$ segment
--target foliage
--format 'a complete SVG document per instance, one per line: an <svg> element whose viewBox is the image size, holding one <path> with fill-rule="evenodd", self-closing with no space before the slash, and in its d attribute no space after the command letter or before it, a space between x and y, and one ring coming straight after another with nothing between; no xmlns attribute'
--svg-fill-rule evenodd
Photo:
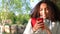
<svg viewBox="0 0 60 34"><path fill-rule="evenodd" d="M0 12L0 20L2 24L2 21L7 20L5 21L10 20L11 20L12 23L10 24L24 24L28 22L29 16L29 12L31 9L29 5L30 5L30 1L24 0L2 0L2 8L1 6L2 10Z"/></svg>
<svg viewBox="0 0 60 34"><path fill-rule="evenodd" d="M3 0L1 1L2 3L1 2L2 6L0 6L0 10L1 8L0 13L0 22L2 23L3 20L11 20L12 23L10 24L23 24L27 23L29 18L30 18L29 13L30 9L31 11L30 2L34 2L34 0ZM57 0L56 3L60 8L60 1L59 3L60 0Z"/></svg>

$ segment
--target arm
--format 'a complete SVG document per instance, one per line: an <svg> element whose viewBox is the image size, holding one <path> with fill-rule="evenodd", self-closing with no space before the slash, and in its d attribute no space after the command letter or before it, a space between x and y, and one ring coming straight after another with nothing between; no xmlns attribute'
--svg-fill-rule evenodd
<svg viewBox="0 0 60 34"><path fill-rule="evenodd" d="M50 30L47 28L45 28L45 29L47 33L48 34L52 34Z"/></svg>

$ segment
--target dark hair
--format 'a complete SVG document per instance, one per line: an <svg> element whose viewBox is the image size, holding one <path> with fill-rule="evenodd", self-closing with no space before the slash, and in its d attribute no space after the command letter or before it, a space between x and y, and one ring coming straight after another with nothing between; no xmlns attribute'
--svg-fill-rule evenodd
<svg viewBox="0 0 60 34"><path fill-rule="evenodd" d="M37 4L32 10L31 18L36 18L40 17L40 16L39 12L40 6L42 3L46 3L47 5L49 10L49 14L47 15L50 15L46 18L52 21L55 21L60 20L59 18L60 14L59 13L59 9L56 4L55 4L51 1L46 0L48 1L44 0L43 0L38 3Z"/></svg>

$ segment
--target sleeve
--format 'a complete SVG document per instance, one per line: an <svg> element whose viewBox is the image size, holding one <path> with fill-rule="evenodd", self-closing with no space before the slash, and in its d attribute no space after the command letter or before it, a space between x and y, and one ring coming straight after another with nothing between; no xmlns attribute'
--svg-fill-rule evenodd
<svg viewBox="0 0 60 34"><path fill-rule="evenodd" d="M28 22L28 23L25 30L23 34L33 34L33 32L31 24L31 18Z"/></svg>
<svg viewBox="0 0 60 34"><path fill-rule="evenodd" d="M59 23L57 34L60 34L60 25Z"/></svg>

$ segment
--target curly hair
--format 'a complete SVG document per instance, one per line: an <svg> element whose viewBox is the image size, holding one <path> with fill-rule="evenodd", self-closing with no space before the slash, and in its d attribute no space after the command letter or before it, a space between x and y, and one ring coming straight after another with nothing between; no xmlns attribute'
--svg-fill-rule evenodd
<svg viewBox="0 0 60 34"><path fill-rule="evenodd" d="M60 16L59 12L60 14L58 6L51 1L46 0L48 1L45 0L43 0L38 3L37 4L32 10L31 13L32 11L31 18L36 18L40 17L40 11L39 13L40 6L42 3L46 3L48 8L49 13L48 14L47 16L49 16L45 19L48 19L52 21L56 21L60 20L60 19L59 15Z"/></svg>

